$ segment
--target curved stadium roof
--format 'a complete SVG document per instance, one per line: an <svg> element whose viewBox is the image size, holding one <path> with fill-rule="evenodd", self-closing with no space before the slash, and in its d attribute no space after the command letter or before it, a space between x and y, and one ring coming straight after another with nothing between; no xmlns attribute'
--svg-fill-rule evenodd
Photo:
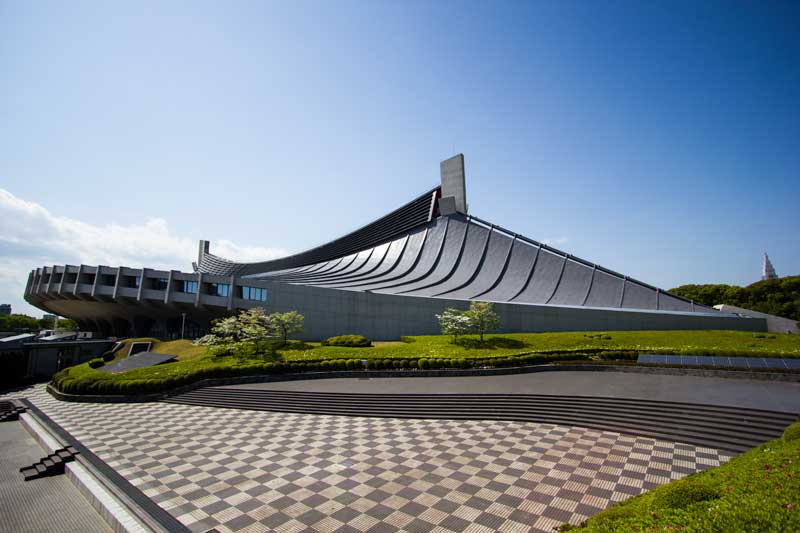
<svg viewBox="0 0 800 533"><path fill-rule="evenodd" d="M561 306L578 306L598 308L619 308L708 313L714 310L584 260L477 218L459 213L439 216L440 187L436 187L387 215L345 236L305 252L276 260L254 263L238 263L210 254L202 248L197 267L198 272L220 275L233 275L279 282L344 290L441 298Z"/></svg>

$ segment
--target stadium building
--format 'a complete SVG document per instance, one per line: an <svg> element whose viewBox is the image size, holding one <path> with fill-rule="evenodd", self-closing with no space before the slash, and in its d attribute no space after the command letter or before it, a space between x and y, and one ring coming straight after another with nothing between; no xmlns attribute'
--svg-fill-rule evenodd
<svg viewBox="0 0 800 533"><path fill-rule="evenodd" d="M377 220L342 237L302 253L270 261L243 264L212 255L209 241L200 241L198 259L192 273L120 266L58 265L40 267L30 273L25 292L26 300L40 309L76 320L82 329L115 336L196 337L208 331L211 320L259 305L269 312L295 310L306 316L305 339L319 339L335 335L357 333L375 339L396 339L403 335L438 334L436 315L448 307L467 308L470 301L494 301L504 332L658 329L728 329L766 331L765 320L717 311L510 231L468 213L463 154L441 162L441 184Z"/></svg>

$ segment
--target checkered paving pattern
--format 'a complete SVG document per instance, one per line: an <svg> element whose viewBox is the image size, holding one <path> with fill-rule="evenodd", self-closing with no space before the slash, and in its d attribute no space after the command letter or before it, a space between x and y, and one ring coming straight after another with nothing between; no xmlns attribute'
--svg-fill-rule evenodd
<svg viewBox="0 0 800 533"><path fill-rule="evenodd" d="M39 388L14 395L27 397L143 492L194 531L274 531L369 532L387 531L436 532L549 531L565 522L576 524L612 504L658 485L729 460L730 456L718 450L576 427L497 421L458 421L369 418L276 413L159 403L131 404L87 404L59 402Z"/></svg>

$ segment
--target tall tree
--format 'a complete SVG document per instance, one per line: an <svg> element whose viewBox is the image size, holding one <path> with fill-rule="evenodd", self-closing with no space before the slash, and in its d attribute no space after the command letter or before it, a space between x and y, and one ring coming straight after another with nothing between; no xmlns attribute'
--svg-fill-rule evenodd
<svg viewBox="0 0 800 533"><path fill-rule="evenodd" d="M453 343L457 343L459 336L464 335L470 332L472 328L471 319L465 315L464 311L453 308L446 308L442 314L435 315L438 320L442 334L451 335Z"/></svg>
<svg viewBox="0 0 800 533"><path fill-rule="evenodd" d="M482 302L472 301L469 309L463 313L469 318L471 329L480 335L481 343L484 339L484 334L498 329L500 324L498 317L493 308L493 304L488 302Z"/></svg>
<svg viewBox="0 0 800 533"><path fill-rule="evenodd" d="M303 332L304 316L296 311L290 311L283 313L274 313L269 315L269 319L278 334L282 337L284 344L286 343L291 335Z"/></svg>

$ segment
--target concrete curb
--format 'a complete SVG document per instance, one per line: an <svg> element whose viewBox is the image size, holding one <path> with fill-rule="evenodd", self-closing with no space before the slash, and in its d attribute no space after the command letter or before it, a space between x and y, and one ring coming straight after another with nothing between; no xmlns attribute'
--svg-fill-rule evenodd
<svg viewBox="0 0 800 533"><path fill-rule="evenodd" d="M188 528L133 485L85 446L75 437L26 398L21 400L27 409L23 425L45 449L52 451L69 444L78 450L75 461L65 465L65 473L94 508L116 532L145 533L174 533L189 532Z"/></svg>
<svg viewBox="0 0 800 533"><path fill-rule="evenodd" d="M116 533L147 533L151 530L138 521L122 502L111 493L100 479L84 465L82 459L79 454L74 462L65 464L65 473L67 477L97 512ZM46 429L45 425L33 414L26 412L19 417L23 426L47 453L51 453L69 443L62 443Z"/></svg>
<svg viewBox="0 0 800 533"><path fill-rule="evenodd" d="M486 369L390 370L370 370L296 373L290 374L261 375L206 379L164 392L136 395L77 395L60 392L52 384L48 384L46 390L57 400L90 403L137 403L157 401L201 388L226 385L340 378L373 378L396 377L409 378L479 376L493 376L543 372L569 371L622 372L656 375L678 375L732 379L745 379L771 381L800 382L800 373L760 372L728 370L662 367L644 365L560 364L530 365L529 366Z"/></svg>

